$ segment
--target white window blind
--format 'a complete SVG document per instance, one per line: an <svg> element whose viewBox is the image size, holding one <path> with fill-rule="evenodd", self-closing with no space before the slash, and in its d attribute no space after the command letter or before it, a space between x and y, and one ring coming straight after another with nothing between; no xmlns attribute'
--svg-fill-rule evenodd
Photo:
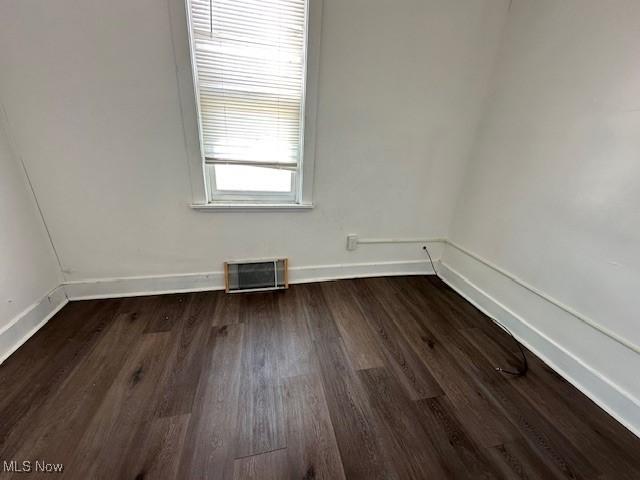
<svg viewBox="0 0 640 480"><path fill-rule="evenodd" d="M277 169L288 178L299 172L302 151L306 38L306 16L307 0L190 0L190 9L196 80L199 97L200 124L205 160L207 164L219 167L213 174L220 177L218 183L232 185L231 190L283 191L282 175L278 186L260 188L260 171L265 172L265 179L279 173L266 170ZM241 180L232 175L252 177L244 189ZM287 189L292 190L294 182L289 180Z"/></svg>

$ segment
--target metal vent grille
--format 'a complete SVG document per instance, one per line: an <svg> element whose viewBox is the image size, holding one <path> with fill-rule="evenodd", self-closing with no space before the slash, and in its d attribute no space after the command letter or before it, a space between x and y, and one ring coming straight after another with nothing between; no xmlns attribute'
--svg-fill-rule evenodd
<svg viewBox="0 0 640 480"><path fill-rule="evenodd" d="M242 261L225 263L225 284L227 293L248 292L262 291L284 289L288 287L287 259L275 259L271 260Z"/></svg>

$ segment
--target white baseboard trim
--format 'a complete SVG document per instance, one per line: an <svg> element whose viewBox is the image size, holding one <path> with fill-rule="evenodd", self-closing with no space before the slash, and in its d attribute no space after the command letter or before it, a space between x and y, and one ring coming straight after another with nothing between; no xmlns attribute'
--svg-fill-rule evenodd
<svg viewBox="0 0 640 480"><path fill-rule="evenodd" d="M63 286L67 296L71 300L78 300L112 298L177 293L220 290L224 289L224 275L222 271L201 273L95 279L65 282ZM328 281L337 279L360 278L376 276L418 275L433 274L433 271L426 261L417 260L413 261L400 261L292 267L289 270L289 280L291 284Z"/></svg>
<svg viewBox="0 0 640 480"><path fill-rule="evenodd" d="M58 286L38 301L32 304L19 314L14 317L0 332L0 365L14 352L43 326L61 309L68 303L68 299L62 286Z"/></svg>
<svg viewBox="0 0 640 480"><path fill-rule="evenodd" d="M395 261L371 263L358 263L314 266L296 267L290 268L290 283L307 283L328 281L342 279L393 276L435 274L426 261L422 260L416 260L414 261Z"/></svg>
<svg viewBox="0 0 640 480"><path fill-rule="evenodd" d="M206 272L201 273L113 278L93 279L78 281L70 281L62 284L70 301L81 300L115 298L191 292L220 290L224 288L224 272Z"/></svg>
<svg viewBox="0 0 640 480"><path fill-rule="evenodd" d="M488 316L495 319L507 327L519 341L568 381L638 437L640 437L640 401L624 389L593 368L553 339L525 320L526 314L519 314L513 311L462 274L446 263L440 262L439 274L446 283L467 300ZM519 294L526 294L526 290L522 289ZM522 288L513 283L513 288Z"/></svg>

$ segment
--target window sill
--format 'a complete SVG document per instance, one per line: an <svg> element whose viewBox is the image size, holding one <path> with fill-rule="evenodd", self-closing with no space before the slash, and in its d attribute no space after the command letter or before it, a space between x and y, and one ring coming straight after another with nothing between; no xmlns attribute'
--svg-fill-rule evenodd
<svg viewBox="0 0 640 480"><path fill-rule="evenodd" d="M207 211L262 211L291 210L309 210L314 208L314 203L243 203L237 202L233 203L219 202L212 202L207 204L192 204L191 208L196 210Z"/></svg>

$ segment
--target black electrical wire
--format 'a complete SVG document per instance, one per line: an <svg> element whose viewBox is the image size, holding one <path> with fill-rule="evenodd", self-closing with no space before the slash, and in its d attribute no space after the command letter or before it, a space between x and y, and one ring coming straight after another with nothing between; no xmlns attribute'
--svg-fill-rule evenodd
<svg viewBox="0 0 640 480"><path fill-rule="evenodd" d="M524 349L520 343L511 332L508 328L496 321L495 319L491 318L494 323L509 335L517 346L522 356L522 366L515 371L504 369L500 367L495 367L495 370L501 373L517 377L525 376L527 373L529 368L527 358ZM432 268L436 276L440 277L440 276L436 268L429 251L426 245L423 245L423 249L427 254Z"/></svg>

